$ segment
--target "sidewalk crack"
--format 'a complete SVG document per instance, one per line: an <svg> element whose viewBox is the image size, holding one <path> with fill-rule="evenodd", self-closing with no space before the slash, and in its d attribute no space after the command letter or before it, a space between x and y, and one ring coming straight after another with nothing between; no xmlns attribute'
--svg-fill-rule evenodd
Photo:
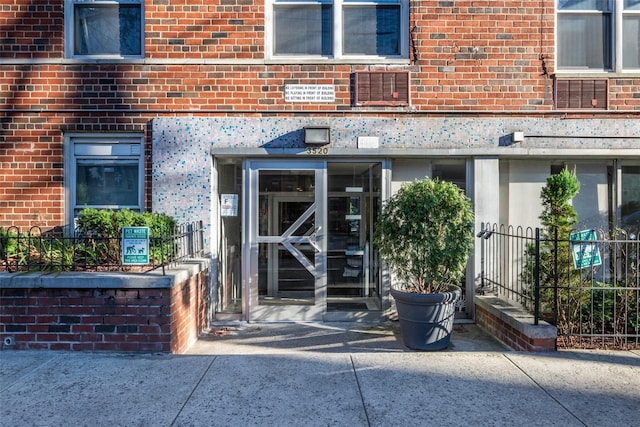
<svg viewBox="0 0 640 427"><path fill-rule="evenodd" d="M369 416L363 394L362 389L355 365L352 355L349 355L350 360L356 383L361 400L367 424L368 427L371 427L371 424Z"/></svg>
<svg viewBox="0 0 640 427"><path fill-rule="evenodd" d="M202 382L204 378L210 370L214 362L218 356L214 356L193 388L185 400L180 409L174 418L170 425L170 426L174 426L189 401L199 386Z"/></svg>
<svg viewBox="0 0 640 427"><path fill-rule="evenodd" d="M528 378L541 390L554 401L569 414L573 417L580 423L585 426L589 426L580 417L558 399L554 395L553 393L549 391L541 384L537 381L522 368L507 354L503 354L504 357L511 362L512 366L513 365Z"/></svg>
<svg viewBox="0 0 640 427"><path fill-rule="evenodd" d="M0 393L3 393L19 383L27 379L32 376L36 373L60 358L60 355L55 355L49 359L39 364L34 368L27 373L22 375L10 384L0 390Z"/></svg>

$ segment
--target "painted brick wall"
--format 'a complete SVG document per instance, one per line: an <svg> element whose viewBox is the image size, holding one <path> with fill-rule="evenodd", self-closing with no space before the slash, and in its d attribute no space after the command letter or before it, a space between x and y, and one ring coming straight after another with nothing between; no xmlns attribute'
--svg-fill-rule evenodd
<svg viewBox="0 0 640 427"><path fill-rule="evenodd" d="M205 271L170 289L10 289L6 288L0 289L0 346L3 350L44 349L53 350L162 352L183 353L194 342L205 327L206 299L206 282L207 272ZM3 341L9 337L14 340L14 345L6 346Z"/></svg>

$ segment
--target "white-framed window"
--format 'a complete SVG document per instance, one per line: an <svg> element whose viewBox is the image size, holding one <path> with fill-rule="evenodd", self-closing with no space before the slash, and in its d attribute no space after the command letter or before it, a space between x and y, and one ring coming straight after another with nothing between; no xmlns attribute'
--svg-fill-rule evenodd
<svg viewBox="0 0 640 427"><path fill-rule="evenodd" d="M143 135L119 134L75 134L65 136L65 178L67 222L73 225L73 220L83 208L109 209L121 209L126 208L139 212L143 211L144 182Z"/></svg>
<svg viewBox="0 0 640 427"><path fill-rule="evenodd" d="M623 69L633 69L640 70L640 0L625 0L622 15L622 38L623 42L622 53L622 65Z"/></svg>
<svg viewBox="0 0 640 427"><path fill-rule="evenodd" d="M625 229L637 234L640 232L640 165L636 164L629 165L625 164L621 166L620 181L620 226Z"/></svg>
<svg viewBox="0 0 640 427"><path fill-rule="evenodd" d="M556 9L557 49L557 61L558 71L594 71L619 72L640 70L640 0L558 0Z"/></svg>
<svg viewBox="0 0 640 427"><path fill-rule="evenodd" d="M65 0L65 55L70 58L111 58L115 59L138 58L143 57L144 36L144 19L143 0Z"/></svg>
<svg viewBox="0 0 640 427"><path fill-rule="evenodd" d="M266 37L265 44L268 57L272 59L300 58L305 59L388 59L408 59L408 27L409 17L408 0L266 0Z"/></svg>

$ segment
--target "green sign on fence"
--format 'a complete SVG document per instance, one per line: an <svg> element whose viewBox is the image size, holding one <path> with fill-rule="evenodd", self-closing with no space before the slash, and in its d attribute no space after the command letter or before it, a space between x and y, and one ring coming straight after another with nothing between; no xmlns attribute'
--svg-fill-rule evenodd
<svg viewBox="0 0 640 427"><path fill-rule="evenodd" d="M145 265L149 264L149 227L122 227L122 262L126 265Z"/></svg>
<svg viewBox="0 0 640 427"><path fill-rule="evenodd" d="M599 266L602 262L598 246L596 242L597 238L596 234L594 230L586 230L578 232L571 233L570 236L573 259L575 268L580 269L593 266Z"/></svg>

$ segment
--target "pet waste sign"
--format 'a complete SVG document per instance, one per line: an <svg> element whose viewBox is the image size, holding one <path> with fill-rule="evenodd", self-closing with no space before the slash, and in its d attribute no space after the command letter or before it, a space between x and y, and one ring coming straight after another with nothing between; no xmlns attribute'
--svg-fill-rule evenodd
<svg viewBox="0 0 640 427"><path fill-rule="evenodd" d="M145 265L149 264L149 227L122 227L122 262L126 265Z"/></svg>
<svg viewBox="0 0 640 427"><path fill-rule="evenodd" d="M580 269L593 266L598 266L602 264L599 248L596 242L597 238L596 234L594 230L586 230L578 232L572 233L570 235L571 247L575 269Z"/></svg>

